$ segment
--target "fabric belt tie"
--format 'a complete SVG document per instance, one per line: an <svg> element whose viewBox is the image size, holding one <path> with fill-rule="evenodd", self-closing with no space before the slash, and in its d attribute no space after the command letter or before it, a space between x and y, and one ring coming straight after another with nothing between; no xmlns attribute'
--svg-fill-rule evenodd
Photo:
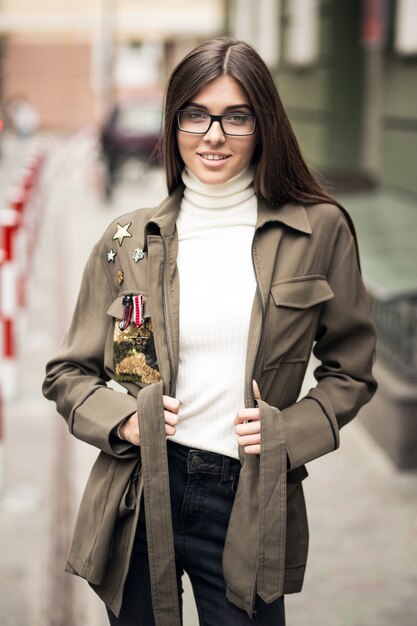
<svg viewBox="0 0 417 626"><path fill-rule="evenodd" d="M141 390L138 406L138 417L140 438L145 514L152 598L155 626L181 626L177 587L171 508L164 410L162 396L163 391L162 380Z"/></svg>
<svg viewBox="0 0 417 626"><path fill-rule="evenodd" d="M287 459L285 429L281 412L258 399L258 404L261 414L261 439L263 452L260 456L259 498L259 565L257 587L257 593L268 604L283 595L285 567L285 558L287 511L286 507Z"/></svg>
<svg viewBox="0 0 417 626"><path fill-rule="evenodd" d="M260 456L244 454L238 490L230 518L223 556L223 570L226 583L226 594L229 600L244 610L252 619L256 593L268 604L283 595L285 566L286 524L286 485L287 457L285 432L282 414L278 409L258 399L261 418L261 452ZM236 575L236 572L244 572L244 575Z"/></svg>

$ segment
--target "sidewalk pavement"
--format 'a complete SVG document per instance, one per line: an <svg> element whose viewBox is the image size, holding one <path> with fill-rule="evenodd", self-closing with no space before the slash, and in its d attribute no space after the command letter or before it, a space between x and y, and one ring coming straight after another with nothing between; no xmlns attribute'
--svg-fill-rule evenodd
<svg viewBox="0 0 417 626"><path fill-rule="evenodd" d="M45 173L48 191L44 223L31 274L28 312L22 322L18 397L6 407L5 444L5 485L0 497L0 623L7 626L104 626L107 622L103 607L85 582L62 573L77 505L96 451L69 436L64 421L55 413L53 405L42 398L40 391L45 361L53 354L70 319L84 264L91 247L112 218L136 207L154 205L163 195L162 173L156 169L136 188L126 182L116 193L110 206L104 205L97 194L99 171L95 163L94 146L89 136L81 134L71 139L50 139L52 154ZM398 472L361 425L358 419L341 432L341 449L308 465L310 476L304 483L310 524L310 555L303 593L286 597L287 626L417 626L417 472ZM185 585L185 626L198 626L189 585Z"/></svg>

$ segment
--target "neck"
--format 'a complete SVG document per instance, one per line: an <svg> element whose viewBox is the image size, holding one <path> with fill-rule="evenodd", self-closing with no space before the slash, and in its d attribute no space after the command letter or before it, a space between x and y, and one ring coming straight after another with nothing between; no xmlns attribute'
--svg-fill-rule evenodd
<svg viewBox="0 0 417 626"><path fill-rule="evenodd" d="M224 183L211 185L201 182L190 170L184 168L182 175L182 179L185 185L184 198L192 205L203 208L216 209L234 207L250 199L255 193L253 182L253 170L247 166L243 171Z"/></svg>

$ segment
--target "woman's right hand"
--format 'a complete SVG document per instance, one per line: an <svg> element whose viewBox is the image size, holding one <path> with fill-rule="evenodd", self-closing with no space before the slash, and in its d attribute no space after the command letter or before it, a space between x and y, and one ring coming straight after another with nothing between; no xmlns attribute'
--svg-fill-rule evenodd
<svg viewBox="0 0 417 626"><path fill-rule="evenodd" d="M180 406L180 402L176 399L168 396L163 395L163 400L165 424L165 432L167 436L173 436L176 432L176 426L178 422L178 414ZM122 439L127 441L139 447L140 443L140 438L138 422L138 414L134 413L122 423L119 429L119 433Z"/></svg>

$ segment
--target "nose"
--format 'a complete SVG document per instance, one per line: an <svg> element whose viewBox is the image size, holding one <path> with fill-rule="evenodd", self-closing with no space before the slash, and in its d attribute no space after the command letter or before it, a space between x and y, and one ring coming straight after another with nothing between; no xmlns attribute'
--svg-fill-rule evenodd
<svg viewBox="0 0 417 626"><path fill-rule="evenodd" d="M221 143L225 143L225 136L223 132L219 121L214 121L204 136L204 140L209 142L213 144Z"/></svg>

